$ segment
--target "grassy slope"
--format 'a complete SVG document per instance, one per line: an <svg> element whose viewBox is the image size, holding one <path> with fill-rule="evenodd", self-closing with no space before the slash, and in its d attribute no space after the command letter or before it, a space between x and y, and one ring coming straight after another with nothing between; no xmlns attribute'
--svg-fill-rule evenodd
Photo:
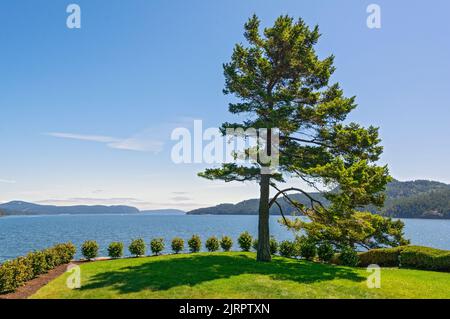
<svg viewBox="0 0 450 319"><path fill-rule="evenodd" d="M81 265L82 281L82 288L77 290L69 290L65 284L68 274L61 276L37 292L32 298L450 298L450 273L443 273L389 268L382 269L382 287L378 289L368 289L366 283L367 273L365 269L348 268L275 257L272 263L256 263L254 253L226 253L175 255L126 259L88 263Z"/></svg>

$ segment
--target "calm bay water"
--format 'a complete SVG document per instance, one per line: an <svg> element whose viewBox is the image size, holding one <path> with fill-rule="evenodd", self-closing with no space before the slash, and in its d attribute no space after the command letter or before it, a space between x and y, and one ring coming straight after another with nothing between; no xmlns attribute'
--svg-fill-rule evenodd
<svg viewBox="0 0 450 319"><path fill-rule="evenodd" d="M257 216L177 215L64 215L60 216L10 216L0 218L0 262L25 254L30 251L45 248L61 242L71 241L79 247L83 241L88 239L95 240L101 245L101 255L106 256L106 248L111 241L123 241L126 247L133 238L144 238L148 243L151 238L162 237L166 239L166 253L170 248L170 240L177 236L187 240L193 234L199 234L203 240L210 236L218 236L227 235L236 240L240 233L246 230L255 235L257 231ZM429 220L409 219L404 221L406 225L405 233L413 244L429 246L450 250L450 220ZM278 217L272 216L270 222L272 234L279 240L291 239L295 236L289 231L277 223Z"/></svg>

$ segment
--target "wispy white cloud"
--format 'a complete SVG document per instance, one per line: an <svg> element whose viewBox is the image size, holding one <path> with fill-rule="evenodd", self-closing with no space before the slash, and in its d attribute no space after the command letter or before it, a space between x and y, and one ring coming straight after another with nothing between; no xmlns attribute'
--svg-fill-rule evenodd
<svg viewBox="0 0 450 319"><path fill-rule="evenodd" d="M50 132L52 133L46 133L46 135L52 136L54 137L70 139L89 141L104 143L116 143L122 140L108 136L94 135L75 134L69 133L54 132Z"/></svg>
<svg viewBox="0 0 450 319"><path fill-rule="evenodd" d="M171 198L170 199L176 202L181 202L189 201L193 200L189 197L185 196L175 196Z"/></svg>
<svg viewBox="0 0 450 319"><path fill-rule="evenodd" d="M113 142L108 144L109 147L117 149L137 151L158 153L162 150L164 142L156 140L152 140L143 136L137 136Z"/></svg>
<svg viewBox="0 0 450 319"><path fill-rule="evenodd" d="M17 183L16 182L15 180L4 179L0 179L0 183L13 184Z"/></svg>
<svg viewBox="0 0 450 319"><path fill-rule="evenodd" d="M55 132L45 133L45 135L60 138L79 140L86 141L96 142L105 144L109 147L115 149L157 153L161 151L163 147L164 143L162 141L154 139L151 135L149 131L147 131L128 138L119 138L108 136L98 135L78 134L59 132Z"/></svg>
<svg viewBox="0 0 450 319"><path fill-rule="evenodd" d="M82 134L66 132L55 132L43 133L46 135L58 138L70 139L102 143L111 148L115 149L136 151L158 153L163 151L164 141L169 140L171 132L178 127L191 127L197 118L189 117L181 117L171 122L163 122L155 125L129 137L121 138L113 136L103 135Z"/></svg>

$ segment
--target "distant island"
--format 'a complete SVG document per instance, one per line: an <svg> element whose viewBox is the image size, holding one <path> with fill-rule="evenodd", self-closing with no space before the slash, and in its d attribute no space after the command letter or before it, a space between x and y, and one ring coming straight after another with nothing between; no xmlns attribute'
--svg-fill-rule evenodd
<svg viewBox="0 0 450 319"><path fill-rule="evenodd" d="M86 205L66 206L42 205L21 201L12 201L4 204L0 204L0 216L8 216L15 215L19 216L26 215L60 215L67 214L72 215L97 214L167 214L171 215L176 214L184 214L185 212L180 210L172 209L148 210L141 211L135 207L122 205L112 206L96 205L92 206Z"/></svg>
<svg viewBox="0 0 450 319"><path fill-rule="evenodd" d="M416 218L439 219L450 219L450 185L440 182L423 180L409 181L404 182L395 180L388 184L386 192L387 198L383 209L377 209L374 207L366 207L367 210L375 213L398 218ZM203 215L207 214L216 215L254 215L258 214L258 199L250 199L234 204L222 204L211 207L195 209L186 213L190 215ZM284 212L293 212L294 208L286 201L280 198L279 202L282 207ZM290 197L297 201L307 204L309 201L303 194L294 194ZM322 201L327 202L319 192L309 194L314 198ZM270 212L273 215L279 215L279 208L273 207Z"/></svg>

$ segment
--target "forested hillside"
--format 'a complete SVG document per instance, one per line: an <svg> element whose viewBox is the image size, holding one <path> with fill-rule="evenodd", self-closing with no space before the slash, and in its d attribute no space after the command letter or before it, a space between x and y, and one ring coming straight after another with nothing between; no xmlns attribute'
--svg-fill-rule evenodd
<svg viewBox="0 0 450 319"><path fill-rule="evenodd" d="M444 189L440 190L435 190L430 192L422 193L412 196L403 198L399 198L389 201L386 206L386 215L401 218L439 218L450 219L450 189Z"/></svg>
<svg viewBox="0 0 450 319"><path fill-rule="evenodd" d="M422 180L402 182L395 180L389 184L386 191L387 197L384 208L380 209L376 209L368 206L367 210L380 214L393 217L406 218L427 218L450 219L450 185L439 182ZM258 213L258 199L251 199L234 204L222 204L212 207L198 209L188 212L188 214L241 214L250 215ZM282 199L278 200L284 212L289 214L295 211L289 203ZM303 203L308 203L308 199L304 195L298 194L290 196ZM311 196L327 204L325 199L318 193L311 193ZM276 206L271 209L271 214L279 214L279 210Z"/></svg>

